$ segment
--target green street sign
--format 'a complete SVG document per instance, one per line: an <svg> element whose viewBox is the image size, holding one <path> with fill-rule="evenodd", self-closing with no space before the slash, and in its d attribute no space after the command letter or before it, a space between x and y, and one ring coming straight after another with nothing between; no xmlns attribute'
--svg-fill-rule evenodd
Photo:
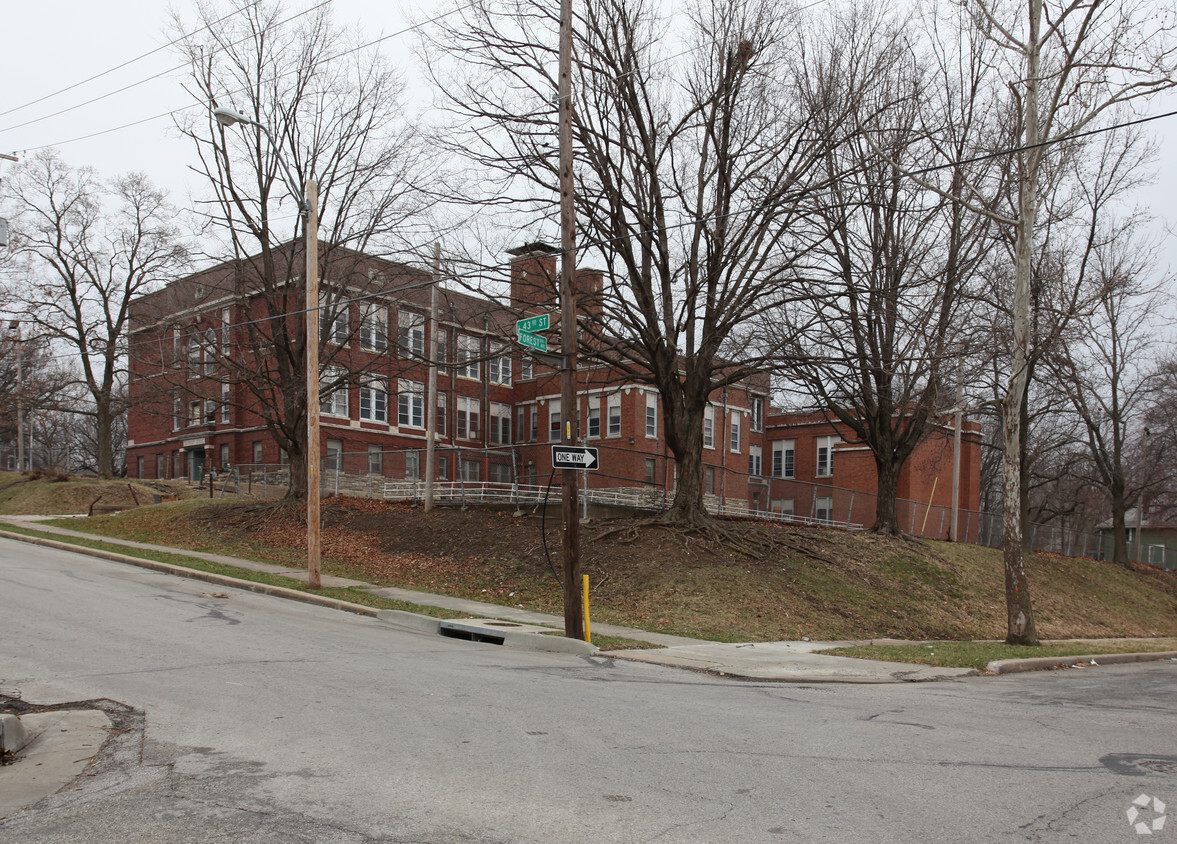
<svg viewBox="0 0 1177 844"><path fill-rule="evenodd" d="M548 314L543 314L516 321L516 327L517 333L533 333L548 330L550 326L550 318Z"/></svg>
<svg viewBox="0 0 1177 844"><path fill-rule="evenodd" d="M517 334L517 339L520 344L527 346L541 352L547 352L548 348L547 338L538 335L519 331Z"/></svg>

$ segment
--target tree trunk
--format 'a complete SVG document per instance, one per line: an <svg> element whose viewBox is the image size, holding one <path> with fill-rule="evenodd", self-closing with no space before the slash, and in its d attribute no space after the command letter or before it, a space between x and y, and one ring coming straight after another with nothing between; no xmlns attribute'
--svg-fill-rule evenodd
<svg viewBox="0 0 1177 844"><path fill-rule="evenodd" d="M664 407L668 408L666 415L666 442L676 461L676 485L673 503L665 515L666 520L690 525L703 523L711 519L704 506L703 424L704 402L680 401L667 402L664 398ZM713 435L720 436L717 430Z"/></svg>
<svg viewBox="0 0 1177 844"><path fill-rule="evenodd" d="M902 536L903 532L900 526L897 511L897 490L899 467L893 461L875 454L877 477L876 519L871 531L888 536Z"/></svg>
<svg viewBox="0 0 1177 844"><path fill-rule="evenodd" d="M112 436L113 426L113 415L111 411L109 402L99 397L96 403L95 425L96 445L97 452L96 459L96 470L100 477L107 479L114 477L113 448Z"/></svg>

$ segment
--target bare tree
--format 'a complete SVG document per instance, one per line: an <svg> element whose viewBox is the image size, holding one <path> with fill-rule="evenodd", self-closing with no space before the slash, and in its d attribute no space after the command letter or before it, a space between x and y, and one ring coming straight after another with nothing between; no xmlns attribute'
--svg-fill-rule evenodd
<svg viewBox="0 0 1177 844"><path fill-rule="evenodd" d="M951 408L970 282L991 245L989 217L967 212L962 201L966 184L983 182L993 162L962 165L992 139L993 119L985 109L984 42L957 31L955 43L941 42L922 56L910 37L911 22L854 7L831 32L823 56L810 58L809 74L814 95L814 120L829 137L846 136L842 143L831 143L825 163L830 186L810 216L821 225L820 244L803 287L807 294L787 315L790 373L815 405L840 421L874 456L878 486L875 532L902 535L895 506L899 474L935 414ZM823 106L832 93L855 106L861 133L824 122ZM927 171L943 164L941 190L933 191L907 177L902 169Z"/></svg>
<svg viewBox="0 0 1177 844"><path fill-rule="evenodd" d="M1177 46L1172 33L1173 21L1145 2L1108 3L1103 0L1056 2L1052 0L961 0L979 30L1000 47L1005 60L996 67L1010 88L1016 120L1016 154L1011 168L1016 194L1013 211L999 218L1010 230L1014 261L1009 371L1002 402L1003 448L1003 521L1008 643L1034 645L1038 642L1024 560L1021 469L1023 408L1030 373L1032 279L1041 200L1053 174L1060 172L1050 159L1066 147L1050 146L1098 126L1122 106L1173 86Z"/></svg>
<svg viewBox="0 0 1177 844"><path fill-rule="evenodd" d="M1047 358L1047 367L1081 419L1095 484L1105 492L1112 513L1114 562L1128 563L1126 510L1133 499L1139 503L1142 481L1149 480L1149 474L1130 462L1135 441L1141 437L1145 416L1154 403L1162 381L1158 358L1163 355L1163 343L1157 341L1163 312L1161 290L1145 281L1150 272L1150 245L1133 236L1139 220L1130 219L1115 227L1094 259L1105 290L1091 318L1083 320L1064 339L1056 353Z"/></svg>
<svg viewBox="0 0 1177 844"><path fill-rule="evenodd" d="M668 520L704 525L702 458L704 411L711 396L779 361L783 339L752 334L757 316L778 311L798 294L793 284L810 243L798 234L806 200L825 178L818 166L826 143L812 133L791 59L803 33L797 13L771 0L708 0L667 18L643 0L611 0L583 5L575 25L573 133L576 147L578 248L603 260L605 274L603 294L583 311L582 355L608 365L623 378L654 386L664 409L666 443L675 457L678 481ZM448 144L496 178L480 201L532 219L551 215L558 199L555 148L556 8L530 0L482 1L460 6L433 34L425 55L443 54L461 68L451 77L438 62L433 73L457 118ZM829 101L827 109L845 110L845 103ZM668 30L682 39L672 44Z"/></svg>
<svg viewBox="0 0 1177 844"><path fill-rule="evenodd" d="M116 474L115 424L125 409L126 356L129 307L132 298L173 277L188 258L176 222L177 216L164 195L141 174L129 174L106 183L90 168L71 168L52 150L44 150L21 163L5 185L17 213L14 222L14 248L23 265L16 298L21 301L20 319L53 344L66 348L76 357L75 381L85 390L87 401L75 411L94 419L94 471L106 478Z"/></svg>
<svg viewBox="0 0 1177 844"><path fill-rule="evenodd" d="M292 191L301 194L309 177L318 180L321 235L319 266L325 280L315 341L319 343L321 368L329 374L322 385L323 396L354 378L378 358L347 355L348 341L361 325L346 318L352 298L374 296L406 282L407 268L371 267L367 256L387 254L415 232L428 231L421 216L425 206L413 180L426 178L422 151L402 115L402 82L377 52L360 49L323 9L288 23L277 3L238 2L240 13L226 18L212 3L199 3L196 14L203 27L182 43L191 67L191 94L207 111L179 127L193 142L197 155L196 172L207 179L209 232L216 235L221 248L212 256L227 262L215 293L236 303L249 318L236 336L232 354L201 338L212 326L185 327L212 356L224 381L241 385L251 398L242 403L260 412L270 434L291 459L290 498L305 497L307 443L305 375L308 322L314 326L314 315L305 315L301 243L305 222ZM267 128L275 144L257 127L222 128L211 116L213 106L229 106ZM298 184L284 184L284 166L288 166Z"/></svg>

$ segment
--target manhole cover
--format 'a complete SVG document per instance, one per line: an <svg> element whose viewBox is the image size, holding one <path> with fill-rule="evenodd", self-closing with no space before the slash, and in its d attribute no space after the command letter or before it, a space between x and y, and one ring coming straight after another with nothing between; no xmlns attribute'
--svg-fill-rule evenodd
<svg viewBox="0 0 1177 844"><path fill-rule="evenodd" d="M1173 774L1177 773L1177 760L1146 759L1137 761L1138 766L1152 771L1164 774Z"/></svg>

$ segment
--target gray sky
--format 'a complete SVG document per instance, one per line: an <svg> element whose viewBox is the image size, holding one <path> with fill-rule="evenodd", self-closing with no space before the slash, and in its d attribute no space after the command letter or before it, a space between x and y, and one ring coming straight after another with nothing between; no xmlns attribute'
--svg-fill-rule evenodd
<svg viewBox="0 0 1177 844"><path fill-rule="evenodd" d="M141 1L109 0L103 3L47 0L40 3L9 3L3 11L0 46L6 80L0 102L0 135L0 151L22 155L45 146L57 146L67 163L94 166L104 177L138 169L171 192L177 204L186 204L190 187L200 186L187 170L193 155L189 144L176 137L169 117L158 117L177 107L191 106L191 97L180 87L185 74L173 49L166 49L94 81L25 108L18 107L166 44L167 5ZM424 0L414 5L376 0L333 0L336 23L357 26L368 39L404 29L411 17L420 18L442 7L440 0ZM1156 215L1177 223L1177 142L1177 116L1150 124L1162 147L1157 185L1140 190L1138 200ZM379 48L412 79L414 34L410 32L387 40ZM1160 250L1170 264L1177 267L1177 237L1165 236ZM49 115L151 77L159 77L57 116ZM419 80L411 88L418 109L426 107L432 95ZM1150 114L1177 109L1177 96L1149 103ZM315 5L318 0L297 0L286 7L291 13ZM191 20L190 5L183 1L177 5ZM0 160L0 178L13 165Z"/></svg>

